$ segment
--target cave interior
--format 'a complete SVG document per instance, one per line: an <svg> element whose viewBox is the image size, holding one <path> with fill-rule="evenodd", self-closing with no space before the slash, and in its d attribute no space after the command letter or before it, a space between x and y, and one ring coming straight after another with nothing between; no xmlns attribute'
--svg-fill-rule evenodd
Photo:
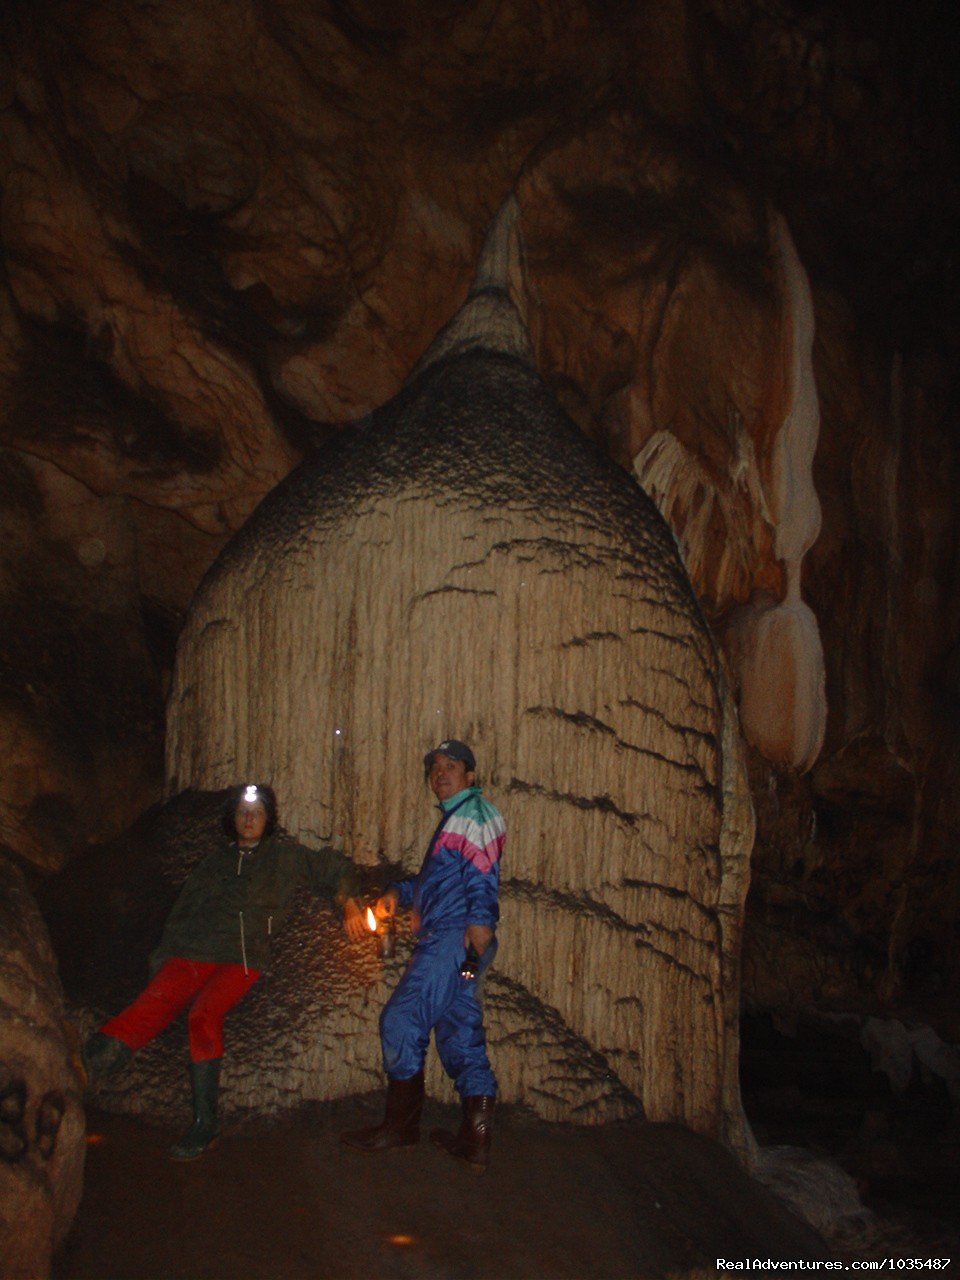
<svg viewBox="0 0 960 1280"><path fill-rule="evenodd" d="M292 0L167 0L8 0L0 13L0 840L9 933L0 960L6 1002L17 957L30 947L62 1061L22 1044L15 1013L3 1014L5 1099L30 1061L49 1111L74 1098L62 1005L82 1025L133 991L222 789L247 772L275 780L292 834L354 855L371 890L413 860L429 819L411 800L436 701L455 707L443 670L465 651L463 722L442 725L488 750L490 791L519 832L504 922L523 943L488 997L512 1099L547 1121L678 1120L755 1161L758 1148L802 1147L845 1170L877 1228L813 1221L842 1257L957 1243L960 1088L960 596L958 582L958 39L943 2L784 0ZM635 792L647 794L674 851L738 845L716 873L685 859L669 892L710 895L719 942L627 890ZM603 949L603 910L636 931L659 928L721 1011L678 1038L649 1010L695 1004L686 988ZM330 1075L330 1092L304 1094L295 1072L265 1114L374 1089L369 1063L337 1076L336 1035L375 1039L376 1010L350 995L302 1014L326 1026L335 1049L296 1068ZM581 945L606 959L611 1003L647 1000L648 1060L638 1056L636 1025L589 1007L584 975L566 960ZM105 1110L164 1121L172 1104L162 1051L133 1085L96 1097ZM77 1210L83 1161L72 1159L36 1214L37 1236L58 1247ZM325 940L302 973L341 973L354 993L383 980L370 956L352 960L324 916ZM277 1062L243 1029L237 1050L258 1064L234 1083L237 1116L252 1115ZM673 713L701 807L658 769ZM538 1108L528 1101L575 1037L567 1083ZM642 637L685 616L678 658ZM610 605L628 559L639 587L620 615ZM450 562L428 534L430 505L450 523ZM662 1089L669 1055L686 1070L710 1043L703 1070ZM512 613L529 564L550 588ZM601 542L620 567L611 579L584 562ZM434 666L425 618L455 645ZM276 987L297 1004L293 947ZM486 400L483 359L504 362ZM262 754L238 746L256 721ZM523 437L522 415L555 434ZM625 718L602 719L604 689ZM460 572L478 546L479 577ZM304 905L295 928L320 928Z"/></svg>

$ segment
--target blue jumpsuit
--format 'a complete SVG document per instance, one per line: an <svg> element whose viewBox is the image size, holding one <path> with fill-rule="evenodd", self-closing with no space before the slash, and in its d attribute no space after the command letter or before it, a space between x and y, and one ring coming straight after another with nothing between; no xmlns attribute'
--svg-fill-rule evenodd
<svg viewBox="0 0 960 1280"><path fill-rule="evenodd" d="M500 859L507 832L500 812L483 798L479 787L467 787L441 803L442 816L418 874L394 883L401 907L414 907L417 941L412 959L380 1016L380 1031L385 1070L390 1079L405 1080L417 1074L423 1067L431 1029L436 1028L436 1046L445 1070L451 1076L461 1097L496 1095L496 1083L487 1055L476 981L459 976L465 953L464 935L467 925L477 924L495 928L499 917L498 898ZM478 971L478 979L492 961L497 945L494 938L484 953Z"/></svg>

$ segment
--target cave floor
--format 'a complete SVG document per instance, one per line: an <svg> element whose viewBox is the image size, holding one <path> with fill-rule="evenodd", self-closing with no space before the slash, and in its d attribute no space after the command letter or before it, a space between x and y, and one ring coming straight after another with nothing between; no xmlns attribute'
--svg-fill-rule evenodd
<svg viewBox="0 0 960 1280"><path fill-rule="evenodd" d="M166 1149L180 1132L151 1126L138 1119L90 1111L84 1197L73 1228L54 1262L54 1280L314 1280L318 1277L371 1280L529 1280L564 1276L575 1280L714 1274L716 1257L828 1258L820 1239L742 1171L727 1152L677 1126L627 1122L601 1128L548 1125L512 1108L500 1109L491 1169L482 1177L423 1142L419 1148L371 1157L340 1147L338 1132L380 1120L380 1100L371 1097L309 1107L269 1127L249 1121L226 1125L220 1145L193 1164L169 1162ZM454 1123L455 1110L428 1102L424 1126Z"/></svg>

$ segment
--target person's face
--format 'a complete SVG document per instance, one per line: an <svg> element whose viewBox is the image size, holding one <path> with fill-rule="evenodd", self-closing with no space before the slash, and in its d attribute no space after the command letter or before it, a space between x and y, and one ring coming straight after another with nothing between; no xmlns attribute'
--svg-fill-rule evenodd
<svg viewBox="0 0 960 1280"><path fill-rule="evenodd" d="M267 821L267 815L265 807L261 801L248 802L244 800L238 805L235 816L235 826L238 837L242 842L256 843L262 837Z"/></svg>
<svg viewBox="0 0 960 1280"><path fill-rule="evenodd" d="M464 762L451 758L441 753L437 753L429 770L428 779L429 785L438 799L443 800L472 785L476 774L468 770Z"/></svg>

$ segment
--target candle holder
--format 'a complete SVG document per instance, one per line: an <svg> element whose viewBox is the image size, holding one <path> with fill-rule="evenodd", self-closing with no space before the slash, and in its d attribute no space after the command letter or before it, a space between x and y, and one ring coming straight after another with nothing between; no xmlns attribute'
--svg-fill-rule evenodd
<svg viewBox="0 0 960 1280"><path fill-rule="evenodd" d="M367 928L377 937L378 951L381 959L391 959L395 956L396 942L396 924L392 917L385 920L377 920L372 908L368 907L366 914Z"/></svg>
<svg viewBox="0 0 960 1280"><path fill-rule="evenodd" d="M396 926L393 918L378 922L377 933L381 959L390 959L394 958L396 947Z"/></svg>

